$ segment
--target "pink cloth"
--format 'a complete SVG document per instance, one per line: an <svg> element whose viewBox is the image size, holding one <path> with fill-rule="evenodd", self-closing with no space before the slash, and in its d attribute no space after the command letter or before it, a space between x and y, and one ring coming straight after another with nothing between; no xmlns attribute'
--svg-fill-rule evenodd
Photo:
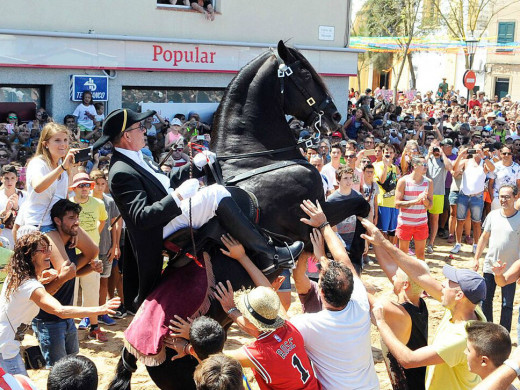
<svg viewBox="0 0 520 390"><path fill-rule="evenodd" d="M163 362L165 358L163 339L169 332L170 319L175 315L185 318L189 317L193 318L203 314L209 309L209 293L214 284L213 279L213 273L208 255L204 260L204 268L199 266L193 261L180 268L169 268L163 273L161 281L142 304L129 326L124 333L126 338L125 345L139 360L150 366L154 366Z"/></svg>

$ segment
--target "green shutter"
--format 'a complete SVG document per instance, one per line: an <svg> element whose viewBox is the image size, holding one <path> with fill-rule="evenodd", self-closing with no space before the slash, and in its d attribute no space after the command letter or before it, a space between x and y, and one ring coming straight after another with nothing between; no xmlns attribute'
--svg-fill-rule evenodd
<svg viewBox="0 0 520 390"><path fill-rule="evenodd" d="M498 27L498 35L497 44L503 44L507 45L509 43L514 42L514 38L515 22L499 22ZM502 52L510 52L514 50L508 48L498 48L497 51Z"/></svg>

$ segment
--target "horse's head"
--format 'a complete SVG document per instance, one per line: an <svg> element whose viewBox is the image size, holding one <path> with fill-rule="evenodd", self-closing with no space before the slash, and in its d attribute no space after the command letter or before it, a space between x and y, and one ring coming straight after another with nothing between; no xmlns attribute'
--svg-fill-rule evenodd
<svg viewBox="0 0 520 390"><path fill-rule="evenodd" d="M283 41L279 41L275 55L278 62L278 76L280 80L281 90L283 94L284 110L286 114L292 115L305 122L306 126L314 128L320 131L333 131L338 127L341 116L336 107L322 78L315 70L301 53L294 49L286 47Z"/></svg>

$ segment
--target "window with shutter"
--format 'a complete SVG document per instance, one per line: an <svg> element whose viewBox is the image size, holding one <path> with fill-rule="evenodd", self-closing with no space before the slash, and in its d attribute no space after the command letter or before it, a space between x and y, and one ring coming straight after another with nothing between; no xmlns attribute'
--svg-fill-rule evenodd
<svg viewBox="0 0 520 390"><path fill-rule="evenodd" d="M515 22L498 22L498 35L497 42L499 46L497 49L497 52L511 52L514 50L508 46L509 43L514 42Z"/></svg>

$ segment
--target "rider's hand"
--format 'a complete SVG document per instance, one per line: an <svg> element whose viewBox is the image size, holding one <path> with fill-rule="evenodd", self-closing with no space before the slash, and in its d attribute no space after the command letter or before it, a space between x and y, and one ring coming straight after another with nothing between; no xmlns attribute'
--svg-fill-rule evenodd
<svg viewBox="0 0 520 390"><path fill-rule="evenodd" d="M232 235L226 234L228 235L222 235L221 240L226 247L227 251L221 248L221 252L225 255L234 259L240 262L242 260L247 256L244 248L242 244L231 236Z"/></svg>
<svg viewBox="0 0 520 390"><path fill-rule="evenodd" d="M304 200L300 206L303 211L310 217L309 219L301 218L300 221L306 224L316 228L327 222L327 219L318 201L316 201L316 206L309 200Z"/></svg>
<svg viewBox="0 0 520 390"><path fill-rule="evenodd" d="M199 180L195 178L193 178L185 181L174 191L181 196L181 199L188 199L194 196L197 192L199 188L200 184Z"/></svg>
<svg viewBox="0 0 520 390"><path fill-rule="evenodd" d="M179 337L184 338L188 340L190 339L189 334L191 326L193 320L188 316L187 321L183 319L178 315L174 315L174 319L170 320L170 324L169 328L171 332L170 334L175 337Z"/></svg>

